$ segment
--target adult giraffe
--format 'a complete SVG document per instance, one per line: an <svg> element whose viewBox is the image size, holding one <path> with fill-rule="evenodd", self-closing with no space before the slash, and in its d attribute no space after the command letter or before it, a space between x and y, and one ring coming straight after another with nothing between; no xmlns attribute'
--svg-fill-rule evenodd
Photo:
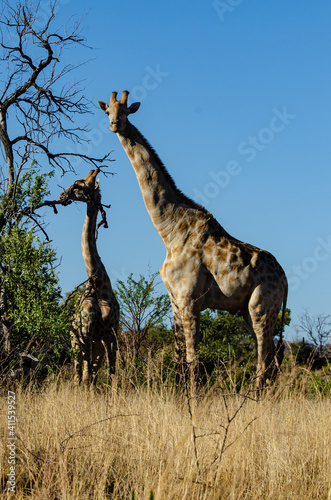
<svg viewBox="0 0 331 500"><path fill-rule="evenodd" d="M155 151L137 129L128 121L128 115L134 113L139 109L140 103L127 104L129 91L124 91L121 99L117 100L117 93L113 91L109 104L99 100L99 107L109 115L110 128L118 137L134 169L148 213L167 250L166 258L160 270L161 277L169 293L174 317L177 360L181 353L181 342L185 340L186 360L190 368L191 387L194 394L196 386L198 371L198 360L196 354L196 348L200 339L199 328L200 311L209 308L224 310L234 313L239 310L256 335L258 356L257 365L257 378L259 387L275 378L283 357L284 346L281 338L276 351L273 339L273 334L278 314L283 304L283 310L281 331L283 326L288 286L284 271L275 258L269 253L256 247L238 240L229 235L207 210L187 197L179 190Z"/></svg>
<svg viewBox="0 0 331 500"><path fill-rule="evenodd" d="M96 242L96 226L98 214L102 207L99 183L96 179L99 169L91 171L84 179L78 180L64 191L59 197L59 201L66 205L74 201L84 202L87 206L81 241L83 258L85 263L88 280L84 291L79 300L79 310L75 315L73 322L73 328L71 332L71 343L78 355L74 362L75 378L76 385L83 381L86 388L92 387L96 382L97 376L107 352L109 365L109 381L115 370L117 344L116 339L119 322L119 305L113 291L109 277L98 253ZM101 223L106 224L106 220L104 214Z"/></svg>

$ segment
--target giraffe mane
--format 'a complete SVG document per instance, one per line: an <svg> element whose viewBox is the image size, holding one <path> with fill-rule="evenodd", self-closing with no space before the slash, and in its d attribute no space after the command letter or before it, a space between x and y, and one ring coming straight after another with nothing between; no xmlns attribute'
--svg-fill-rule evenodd
<svg viewBox="0 0 331 500"><path fill-rule="evenodd" d="M154 159L158 165L161 171L168 181L173 190L179 195L183 202L187 204L193 208L197 209L206 214L210 217L211 215L206 208L200 205L190 198L183 193L177 186L175 182L162 161L155 150L148 141L141 133L138 129L131 124L134 128L139 136L139 137L146 147L152 154Z"/></svg>
<svg viewBox="0 0 331 500"><path fill-rule="evenodd" d="M150 150L161 171L166 178L173 189L177 193L184 203L188 205L192 208L204 213L207 217L206 223L210 229L214 228L214 230L218 231L224 236L228 237L233 241L242 243L241 241L235 238L229 234L217 220L204 206L197 203L193 200L184 194L177 186L175 182L162 161L155 150L148 141L139 130L130 123L130 125L134 128L143 144Z"/></svg>

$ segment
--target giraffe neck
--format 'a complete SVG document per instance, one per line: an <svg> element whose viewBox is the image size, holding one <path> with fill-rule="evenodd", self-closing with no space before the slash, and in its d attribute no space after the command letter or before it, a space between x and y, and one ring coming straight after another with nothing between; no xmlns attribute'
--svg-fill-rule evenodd
<svg viewBox="0 0 331 500"><path fill-rule="evenodd" d="M207 213L207 211L183 194L176 186L173 180L163 164L157 154L140 132L130 122L123 133L116 133L135 171L137 178L147 210L154 225L166 246L175 234L180 223L185 216L188 209L195 209Z"/></svg>
<svg viewBox="0 0 331 500"><path fill-rule="evenodd" d="M98 213L99 209L89 203L88 203L83 229L81 242L82 246L82 252L88 277L88 278L92 280L92 283L100 285L101 282L108 282L109 280L107 273L98 253L96 242L96 226Z"/></svg>

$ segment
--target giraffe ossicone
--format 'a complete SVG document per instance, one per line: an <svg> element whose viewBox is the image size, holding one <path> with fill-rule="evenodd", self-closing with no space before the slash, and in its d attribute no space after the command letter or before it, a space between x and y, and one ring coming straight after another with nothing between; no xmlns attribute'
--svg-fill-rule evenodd
<svg viewBox="0 0 331 500"><path fill-rule="evenodd" d="M59 197L62 204L67 205L74 201L84 202L87 206L81 241L82 251L88 278L85 289L79 299L79 305L78 312L74 314L71 336L71 344L77 355L74 361L75 381L78 385L82 380L86 388L93 387L96 383L98 373L107 354L109 365L109 382L115 371L117 344L117 336L119 321L119 305L113 291L109 277L97 250L96 239L97 222L98 214L102 207L99 183L96 179L99 169L91 171L84 179L78 180L66 189Z"/></svg>
<svg viewBox="0 0 331 500"><path fill-rule="evenodd" d="M276 375L283 358L284 346L281 338L276 350L273 335L279 311L283 307L281 331L283 327L288 287L284 271L273 255L252 245L242 242L228 234L225 230L207 210L186 196L179 190L155 151L135 126L130 123L128 116L138 110L140 103L134 103L128 107L127 103L129 92L124 90L121 100L117 101L117 92L112 93L109 105L103 101L99 101L99 107L109 115L110 128L118 137L134 169L148 213L166 248L167 254L160 271L162 279L169 293L174 317L177 359L181 358L183 344L186 351L186 360L190 368L192 392L196 390L198 371L198 362L196 350L200 337L199 327L200 311L209 308L228 311L233 314L239 310L256 335L258 356L257 365L257 377L259 388L274 379Z"/></svg>

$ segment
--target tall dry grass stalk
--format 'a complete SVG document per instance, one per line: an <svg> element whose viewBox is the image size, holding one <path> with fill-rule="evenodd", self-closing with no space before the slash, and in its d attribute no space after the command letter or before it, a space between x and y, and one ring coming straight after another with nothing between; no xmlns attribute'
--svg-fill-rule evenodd
<svg viewBox="0 0 331 500"><path fill-rule="evenodd" d="M299 392L281 388L273 394L266 395L260 401L235 395L228 395L215 389L211 390L198 402L191 418L184 392L179 394L169 387L123 388L120 383L112 390L106 388L97 393L84 394L83 390L74 388L70 381L58 379L40 389L16 387L17 422L16 469L16 499L31 498L35 500L136 499L149 499L152 490L158 500L197 499L331 499L331 399L308 399ZM1 498L6 498L5 479L8 471L7 426L7 393L1 397Z"/></svg>

